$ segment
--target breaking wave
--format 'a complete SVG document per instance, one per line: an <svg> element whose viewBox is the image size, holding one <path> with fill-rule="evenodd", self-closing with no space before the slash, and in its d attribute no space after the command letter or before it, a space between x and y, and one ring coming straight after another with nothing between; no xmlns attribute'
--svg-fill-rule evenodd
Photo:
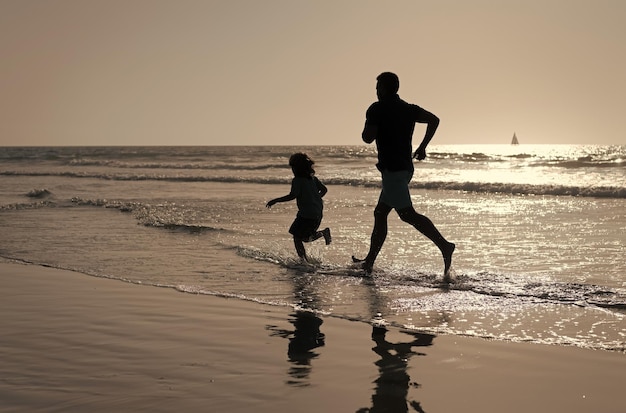
<svg viewBox="0 0 626 413"><path fill-rule="evenodd" d="M626 198L626 186L591 186L543 185L489 182L465 182L443 181L426 182L412 181L410 187L418 189L459 191L481 193L529 195L570 196L608 198ZM250 176L208 176L196 175L176 176L157 174L122 174L79 172L36 172L0 171L0 175L11 176L53 176L77 178L87 178L118 181L153 181L176 182L207 182L230 183L278 184L283 185L291 182L291 176L278 177ZM368 187L380 187L378 180L370 178L328 178L323 181L329 185L359 186Z"/></svg>

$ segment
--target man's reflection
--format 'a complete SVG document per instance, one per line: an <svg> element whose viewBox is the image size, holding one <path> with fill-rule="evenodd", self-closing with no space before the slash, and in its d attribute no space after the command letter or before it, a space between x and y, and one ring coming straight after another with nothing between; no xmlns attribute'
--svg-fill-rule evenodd
<svg viewBox="0 0 626 413"><path fill-rule="evenodd" d="M407 398L409 386L419 387L419 384L410 382L410 377L407 372L409 358L415 355L422 356L426 353L414 352L412 347L431 346L435 335L405 331L400 332L412 336L413 340L409 342L392 343L386 340L387 328L374 325L372 333L372 339L376 345L371 349L381 358L374 363L379 369L379 376L375 381L376 385L374 394L372 396L372 407L360 409L356 413L375 412L389 412L393 413L408 412ZM419 403L411 400L409 404L414 411L424 413Z"/></svg>
<svg viewBox="0 0 626 413"><path fill-rule="evenodd" d="M288 361L293 364L288 371L290 378L287 383L294 386L309 386L309 376L312 369L311 360L319 356L312 350L325 345L325 335L319 330L323 320L310 311L296 311L288 321L296 328L293 330L280 329L273 327L269 327L273 334L285 338L289 338L288 353Z"/></svg>

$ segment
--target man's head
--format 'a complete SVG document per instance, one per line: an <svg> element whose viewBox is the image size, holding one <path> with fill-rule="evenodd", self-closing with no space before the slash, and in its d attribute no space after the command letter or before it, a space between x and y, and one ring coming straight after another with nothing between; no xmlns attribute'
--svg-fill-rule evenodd
<svg viewBox="0 0 626 413"><path fill-rule="evenodd" d="M376 84L377 95L379 99L386 96L393 95L397 93L399 89L399 79L397 75L393 73L389 72L385 72L380 74L377 78L377 86Z"/></svg>

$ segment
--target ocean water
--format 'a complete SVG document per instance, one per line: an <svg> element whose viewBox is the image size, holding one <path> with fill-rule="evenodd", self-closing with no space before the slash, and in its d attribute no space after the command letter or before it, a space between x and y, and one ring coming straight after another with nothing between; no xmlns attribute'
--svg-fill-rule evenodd
<svg viewBox="0 0 626 413"><path fill-rule="evenodd" d="M374 322L434 334L451 334L626 352L626 146L476 145L431 146L427 160L417 163L412 185L412 198L416 210L428 216L448 239L457 245L452 267L453 283L446 287L441 283L443 264L439 251L424 237L392 213L389 220L389 234L371 277L365 277L351 262L351 255L366 256L380 181L372 145L300 147L0 147L0 256L3 260L68 269L88 275L175 289L182 293L215 295L304 310L366 323ZM296 202L277 204L270 211L264 206L269 199L287 194L292 176L287 163L291 153L305 151L315 160L317 175L328 187L322 226L330 226L334 241L327 247L322 240L305 245L314 263L307 265L298 262L288 228L296 213Z"/></svg>

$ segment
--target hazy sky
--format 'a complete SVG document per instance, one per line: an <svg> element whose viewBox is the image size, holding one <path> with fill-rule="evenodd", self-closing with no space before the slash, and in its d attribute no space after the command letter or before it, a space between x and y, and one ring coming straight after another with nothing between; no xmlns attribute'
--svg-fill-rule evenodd
<svg viewBox="0 0 626 413"><path fill-rule="evenodd" d="M441 126L432 143L508 143L515 131L522 143L569 143L626 144L626 0L213 0L0 0L0 145L100 145L359 144L365 110L375 99L375 77L382 71L395 71L400 77L400 96L440 116ZM424 129L416 128L416 139L421 139Z"/></svg>

